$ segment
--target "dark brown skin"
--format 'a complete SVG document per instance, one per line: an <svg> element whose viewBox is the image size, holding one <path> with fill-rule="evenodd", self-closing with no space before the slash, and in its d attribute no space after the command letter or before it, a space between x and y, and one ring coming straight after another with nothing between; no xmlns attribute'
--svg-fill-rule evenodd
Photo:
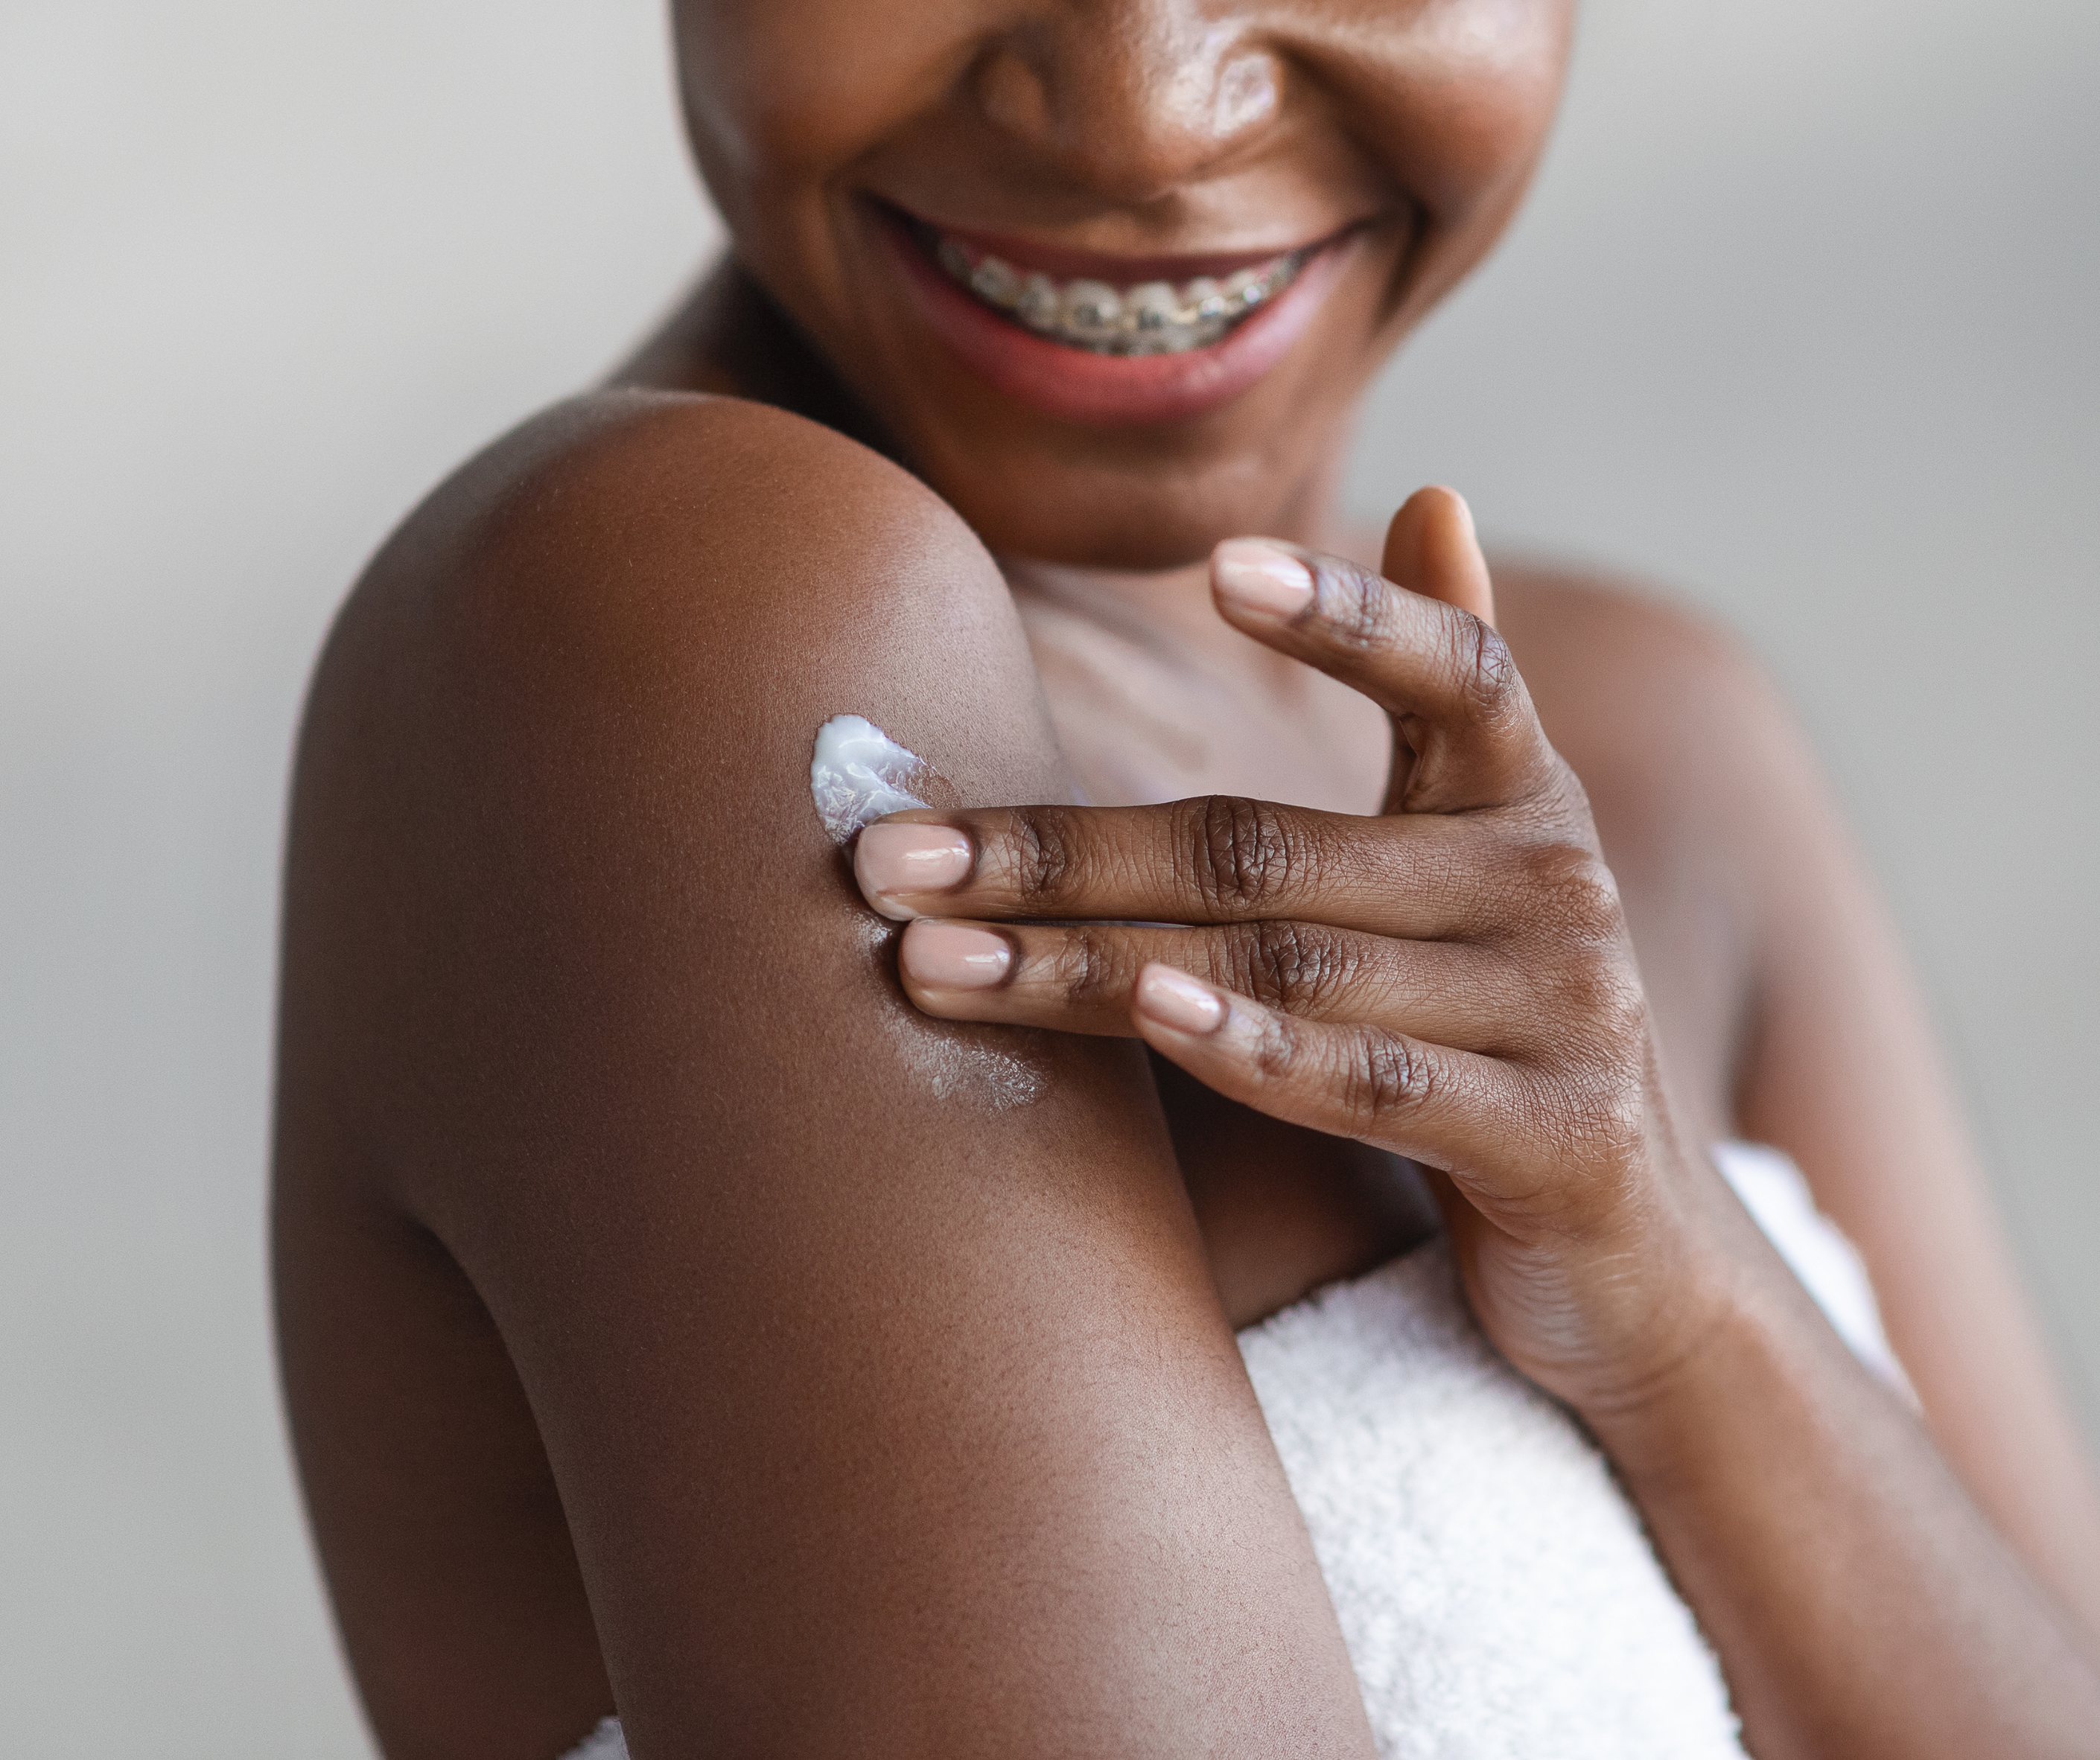
<svg viewBox="0 0 2100 1760"><path fill-rule="evenodd" d="M617 1704L640 1760L686 1753L1359 1754L1370 1740L1326 1595L1230 1331L1405 1248L1436 1220L1396 1153L1424 1163L1489 1334L1598 1434L1722 1657L1757 1755L2100 1753L2100 1525L1901 964L1796 734L1756 675L1712 635L1613 589L1482 562L1455 496L1416 496L1375 557L1333 527L1326 491L1353 401L1389 346L1491 243L1519 196L1550 120L1568 20L1552 2L1041 5L743 0L678 9L688 117L739 256L610 390L528 423L439 488L375 561L330 638L302 740L288 870L276 1224L287 1395L316 1533L360 1687L388 1756L554 1757ZM1200 421L1095 432L1008 404L914 327L864 230L869 197L1079 249L1171 254L1364 230L1323 323L1255 389ZM867 904L809 805L808 760L819 721L864 713L945 772L961 809L904 816L964 836L969 877L885 907L996 925L1013 956L992 990L931 985ZM1697 1153L1732 1131L1785 1146L1868 1256L1930 1434L1851 1361ZM1147 756L1149 733L1113 705L1162 696L1039 563L1072 564L1232 713L1172 745L1213 807L1115 805L1096 759ZM1212 600L1202 553L1253 529L1315 564L1317 602L1283 618ZM1197 973L1229 1000L1218 1032L1178 1031L1142 1006L1148 960ZM1274 100L1230 113L1199 100L1226 82Z"/></svg>
<svg viewBox="0 0 2100 1760"><path fill-rule="evenodd" d="M382 554L330 643L302 758L293 839L278 1210L285 1360L309 1493L361 1686L389 1754L553 1754L619 1700L638 1753L720 1751L1364 1753L1369 1744L1331 1610L1216 1299L1142 1059L1132 1047L1051 1035L1020 1048L1045 1080L1034 1104L1001 1111L968 1080L944 1100L923 1072L955 1030L915 1020L875 959L874 924L809 805L810 732L848 704L933 752L965 801L1053 796L1064 787L1019 627L990 559L926 491L848 441L743 404L614 399L558 412L470 469Z"/></svg>

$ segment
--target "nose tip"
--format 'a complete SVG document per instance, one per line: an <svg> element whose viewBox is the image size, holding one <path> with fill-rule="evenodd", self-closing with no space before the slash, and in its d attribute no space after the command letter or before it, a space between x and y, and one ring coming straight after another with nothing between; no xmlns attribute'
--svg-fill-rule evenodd
<svg viewBox="0 0 2100 1760"><path fill-rule="evenodd" d="M1035 153L1056 161L1061 174L1104 194L1136 201L1154 198L1243 148L1269 124L1281 107L1282 70L1275 57L1232 30L1214 27L1180 28L1157 7L1127 5L1065 12L1053 25L1013 34L982 58L977 71L977 100L987 121Z"/></svg>
<svg viewBox="0 0 2100 1760"><path fill-rule="evenodd" d="M1220 133L1233 137L1264 126L1273 117L1280 104L1279 67L1273 55L1245 51L1226 60L1215 83L1214 112Z"/></svg>

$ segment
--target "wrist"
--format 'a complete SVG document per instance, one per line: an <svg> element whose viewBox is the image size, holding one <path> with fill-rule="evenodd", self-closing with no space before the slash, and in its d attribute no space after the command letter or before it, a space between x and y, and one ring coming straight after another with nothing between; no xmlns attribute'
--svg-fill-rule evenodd
<svg viewBox="0 0 2100 1760"><path fill-rule="evenodd" d="M1577 1408L1639 1501L1736 1475L1748 1455L1763 1455L1815 1414L1851 1404L1851 1383L1866 1376L1813 1309L1804 1291L1759 1242L1744 1252L1719 1248L1704 1255L1680 1299L1684 1316L1674 1352L1659 1354L1647 1374Z"/></svg>
<svg viewBox="0 0 2100 1760"><path fill-rule="evenodd" d="M1612 1256L1636 1270L1624 1280L1630 1296L1615 1326L1621 1342L1582 1386L1563 1394L1600 1440L1622 1434L1631 1439L1668 1428L1736 1347L1732 1336L1747 1324L1741 1291L1727 1257L1700 1242L1678 1239L1665 1247L1651 1242Z"/></svg>

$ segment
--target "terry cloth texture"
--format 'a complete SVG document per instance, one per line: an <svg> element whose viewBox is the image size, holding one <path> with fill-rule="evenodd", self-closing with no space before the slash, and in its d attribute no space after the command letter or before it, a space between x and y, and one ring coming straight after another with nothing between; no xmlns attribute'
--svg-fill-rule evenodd
<svg viewBox="0 0 2100 1760"><path fill-rule="evenodd" d="M1240 1348L1312 1540L1353 1661L1381 1757L1402 1760L1745 1760L1716 1662L1599 1451L1570 1414L1514 1371L1474 1323L1445 1243L1438 1240L1357 1281L1326 1288L1239 1335ZM1769 1148L1723 1143L1714 1159L1788 1264L1860 1357L1902 1388L1908 1385L1884 1336L1870 1284L1851 1243L1818 1211L1791 1161ZM616 1719L609 1719L567 1760L628 1760Z"/></svg>
<svg viewBox="0 0 2100 1760"><path fill-rule="evenodd" d="M1568 1413L1512 1370L1475 1326L1440 1239L1359 1281L1329 1289L1242 1335L1241 1348L1315 1546L1357 1671L1380 1755L1401 1760L1743 1760L1716 1662L1599 1451Z"/></svg>
<svg viewBox="0 0 2100 1760"><path fill-rule="evenodd" d="M569 1753L564 1760L629 1760L620 1720L615 1718L607 1718L602 1720L591 1736Z"/></svg>

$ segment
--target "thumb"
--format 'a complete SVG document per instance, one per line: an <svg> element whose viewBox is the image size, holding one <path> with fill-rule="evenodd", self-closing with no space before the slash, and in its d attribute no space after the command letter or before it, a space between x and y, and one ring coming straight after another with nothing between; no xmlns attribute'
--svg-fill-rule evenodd
<svg viewBox="0 0 2100 1760"><path fill-rule="evenodd" d="M1465 611L1492 627L1495 622L1493 586L1467 502L1456 491L1443 487L1427 487L1416 492L1396 513L1388 529L1380 571L1385 578L1413 592Z"/></svg>

